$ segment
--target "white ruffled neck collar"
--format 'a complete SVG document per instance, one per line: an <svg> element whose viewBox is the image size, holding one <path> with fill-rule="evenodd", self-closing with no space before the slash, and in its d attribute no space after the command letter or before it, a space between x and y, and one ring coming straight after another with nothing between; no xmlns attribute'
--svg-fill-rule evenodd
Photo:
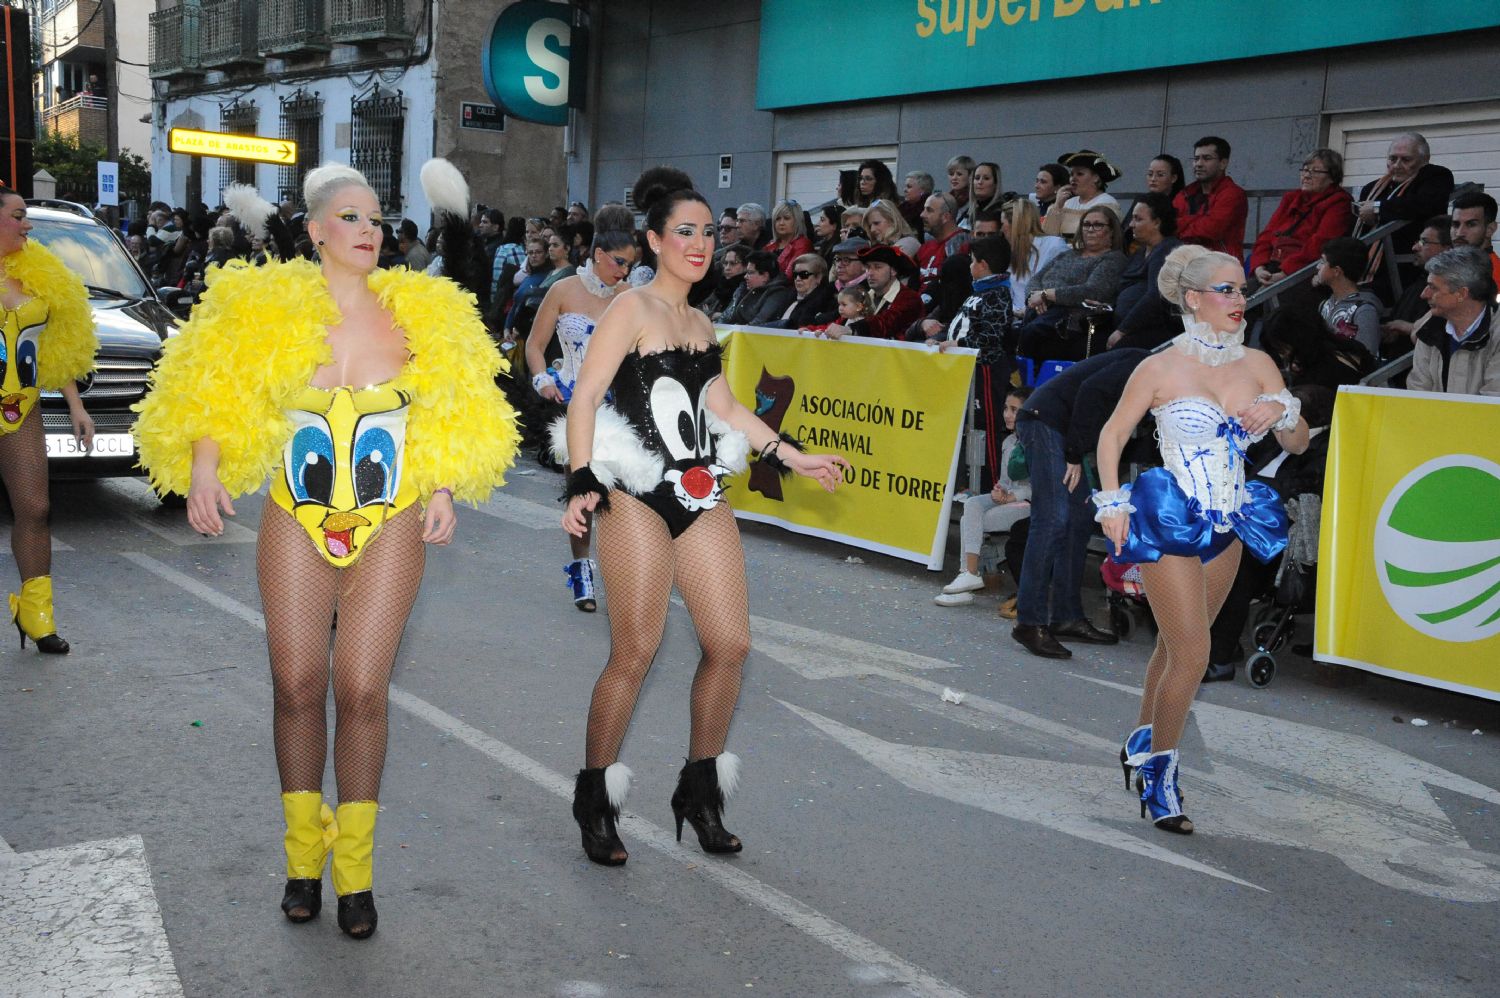
<svg viewBox="0 0 1500 998"><path fill-rule="evenodd" d="M1244 341L1245 324L1243 319L1235 331L1226 333L1217 332L1208 324L1186 314L1183 319L1185 331L1173 340L1174 344L1178 350L1209 366L1216 367L1243 358L1245 354Z"/></svg>
<svg viewBox="0 0 1500 998"><path fill-rule="evenodd" d="M620 281L613 285L607 285L594 273L591 260L577 269L576 273L586 290L594 296L605 299L611 298L626 285L626 281Z"/></svg>

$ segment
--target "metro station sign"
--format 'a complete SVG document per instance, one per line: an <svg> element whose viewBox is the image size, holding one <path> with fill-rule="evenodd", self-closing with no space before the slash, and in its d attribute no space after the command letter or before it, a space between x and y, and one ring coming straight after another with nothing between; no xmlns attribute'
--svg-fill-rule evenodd
<svg viewBox="0 0 1500 998"><path fill-rule="evenodd" d="M291 165L297 161L297 142L287 139L179 128L169 130L169 150L174 153L270 163L280 165Z"/></svg>

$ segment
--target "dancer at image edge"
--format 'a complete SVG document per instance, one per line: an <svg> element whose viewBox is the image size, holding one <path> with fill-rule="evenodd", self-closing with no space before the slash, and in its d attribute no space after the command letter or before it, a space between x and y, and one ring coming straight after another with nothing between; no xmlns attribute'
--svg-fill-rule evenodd
<svg viewBox="0 0 1500 998"><path fill-rule="evenodd" d="M594 217L595 232L588 261L573 275L559 281L548 289L526 340L525 355L533 389L544 400L560 408L568 404L595 327L613 298L628 287L626 279L637 262L638 251L633 226L633 214L622 205L605 205ZM582 537L569 536L572 559L563 569L577 609L593 613L597 607L596 580L597 567L590 555L590 538L587 528ZM546 347L555 335L563 356L551 366L546 363Z"/></svg>
<svg viewBox="0 0 1500 998"><path fill-rule="evenodd" d="M286 827L287 880L281 909L296 923L320 913L322 868L331 853L340 928L353 938L368 938L378 922L372 894L374 831L386 749L389 682L400 640L422 578L426 544L445 545L455 533L454 500L481 502L502 482L519 443L515 416L493 380L506 366L476 313L473 296L445 277L377 267L382 236L380 203L364 177L347 166L326 165L309 172L304 185L309 230L322 263L299 260L253 267L237 262L208 271L208 290L179 336L168 342L136 424L139 454L159 491L186 494L188 523L201 534L220 535L234 498L273 478L258 532L257 566L273 680L273 731ZM422 167L423 186L442 228L467 225L467 186L452 165L437 159ZM325 711L330 670L335 700L334 768L339 801L336 814L323 803L322 784L327 748ZM239 193L252 217L274 210L268 202Z"/></svg>
<svg viewBox="0 0 1500 998"><path fill-rule="evenodd" d="M77 382L92 372L98 344L86 287L54 254L28 236L32 228L22 196L0 184L0 347L0 474L14 514L10 544L21 580L20 591L9 595L9 610L24 649L28 636L43 654L67 654L70 644L58 634L54 616L51 568L50 506L46 440L39 400L41 390L59 390L67 402L74 441L86 452L93 446L94 423L83 407Z"/></svg>
<svg viewBox="0 0 1500 998"><path fill-rule="evenodd" d="M1147 668L1138 723L1119 753L1128 789L1135 780L1143 809L1161 829L1186 834L1194 827L1183 813L1178 781L1180 736L1209 659L1210 627L1232 585L1244 547L1264 563L1286 547L1288 520L1280 498L1264 481L1244 479L1244 450L1271 431L1286 451L1300 454L1308 445L1308 428L1274 361L1264 352L1244 348L1245 275L1239 260L1192 244L1170 253L1157 280L1160 294L1183 312L1185 330L1167 351L1148 358L1134 372L1112 417L1101 431L1097 452L1101 489L1092 498L1112 552L1119 561L1138 563L1160 636ZM1164 466L1144 472L1133 485L1119 485L1120 454L1132 431L1148 411L1155 417Z"/></svg>
<svg viewBox="0 0 1500 998"><path fill-rule="evenodd" d="M614 824L632 775L617 758L642 684L662 638L671 590L676 585L688 609L703 651L692 685L689 750L671 801L679 838L683 821L690 822L707 852L739 852L742 843L722 826L723 805L738 784L739 759L724 749L749 645L748 597L743 554L733 513L723 498L722 477L745 467L750 450L784 474L800 473L833 493L848 465L840 456L803 454L789 438L781 437L735 399L722 375L721 352L709 320L686 300L691 286L706 274L714 248L714 214L683 172L659 166L644 173L633 186L638 209L646 213L648 245L659 261L652 282L621 294L610 306L594 333L565 419L553 424L553 442L560 461L570 466L563 526L580 537L592 510L611 627L611 655L594 689L588 717L585 767L577 776L573 809L588 859L607 865L623 864L628 856Z"/></svg>

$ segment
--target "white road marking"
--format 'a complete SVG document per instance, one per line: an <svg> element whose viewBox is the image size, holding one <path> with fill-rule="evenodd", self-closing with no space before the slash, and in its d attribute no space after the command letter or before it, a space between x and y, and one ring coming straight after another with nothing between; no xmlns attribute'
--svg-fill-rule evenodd
<svg viewBox="0 0 1500 998"><path fill-rule="evenodd" d="M78 995L106 995L136 998L168 998L183 995L162 922L141 837L132 836L10 856L0 867L0 977L6 993L36 998Z"/></svg>
<svg viewBox="0 0 1500 998"><path fill-rule="evenodd" d="M549 506L500 492L494 494L489 501L475 508L478 512L537 531L555 531L562 534L561 521L563 508L560 504Z"/></svg>
<svg viewBox="0 0 1500 998"><path fill-rule="evenodd" d="M779 703L873 765L914 790L1064 833L1075 837L1258 890L1264 888L1178 854L1157 843L1123 833L1109 826L1130 816L1134 808L1122 785L1109 781L1113 793L1107 793L1098 767L1054 762L1041 759L922 747L885 741L821 715L778 699Z"/></svg>
<svg viewBox="0 0 1500 998"><path fill-rule="evenodd" d="M181 514L169 519L154 519L147 515L126 514L127 519L144 529L177 546L237 544L254 544L259 536L256 531L241 525L228 518L223 519L224 533L217 536L205 536L192 529Z"/></svg>
<svg viewBox="0 0 1500 998"><path fill-rule="evenodd" d="M901 984L917 995L962 998L964 992L780 890L762 882L727 863L705 862L699 853L683 847L669 831L636 815L624 814L619 825L634 840L641 841L679 863L778 918L804 934L856 962L887 967ZM420 698L394 685L390 687L390 703L466 744L530 782L564 800L572 801L573 781ZM142 553L125 553L124 557L146 570L263 631L263 616L248 606Z"/></svg>
<svg viewBox="0 0 1500 998"><path fill-rule="evenodd" d="M1199 701L1192 710L1211 752L1211 760L1184 759L1187 786L1197 788L1189 813L1197 819L1201 832L1324 852L1366 878L1388 887L1455 901L1500 902L1500 856L1471 848L1426 788L1430 784L1500 805L1499 791L1363 738ZM854 675L876 677L921 691L920 707L937 702L945 685L900 669L959 668L957 663L910 655L851 638L836 638L837 661L813 648L806 637L784 638L793 632L818 633L765 618L752 618L753 647L811 680ZM944 712L976 711L1009 724L1098 753L1103 766L1086 768L1096 785L1110 786L1118 777L1111 763L1119 743L969 692L962 706ZM1111 827L1049 822L1047 826L1119 849L1134 851L1140 841ZM1082 772L1066 768L1053 774L1058 807L1071 807L1081 789ZM1080 678L1139 697L1141 690L1078 674ZM1095 817L1129 813L1130 801L1120 801ZM953 799L928 777L920 789ZM921 747L897 746L931 763ZM1155 856L1170 863L1175 852Z"/></svg>

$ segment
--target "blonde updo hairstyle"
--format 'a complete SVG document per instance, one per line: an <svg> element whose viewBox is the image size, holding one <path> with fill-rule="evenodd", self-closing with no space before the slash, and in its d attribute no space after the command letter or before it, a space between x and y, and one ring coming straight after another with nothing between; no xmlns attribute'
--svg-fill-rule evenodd
<svg viewBox="0 0 1500 998"><path fill-rule="evenodd" d="M1210 250L1199 245L1187 244L1173 250L1164 262L1158 280L1158 289L1162 297L1182 312L1189 313L1195 311L1186 304L1185 293L1190 290L1199 291L1204 289L1214 272L1225 266L1240 266L1240 261L1225 253Z"/></svg>
<svg viewBox="0 0 1500 998"><path fill-rule="evenodd" d="M379 198L363 174L347 165L328 163L311 170L304 179L303 192L309 220L322 220L329 208L333 195L346 186L358 186L368 191L379 203Z"/></svg>

